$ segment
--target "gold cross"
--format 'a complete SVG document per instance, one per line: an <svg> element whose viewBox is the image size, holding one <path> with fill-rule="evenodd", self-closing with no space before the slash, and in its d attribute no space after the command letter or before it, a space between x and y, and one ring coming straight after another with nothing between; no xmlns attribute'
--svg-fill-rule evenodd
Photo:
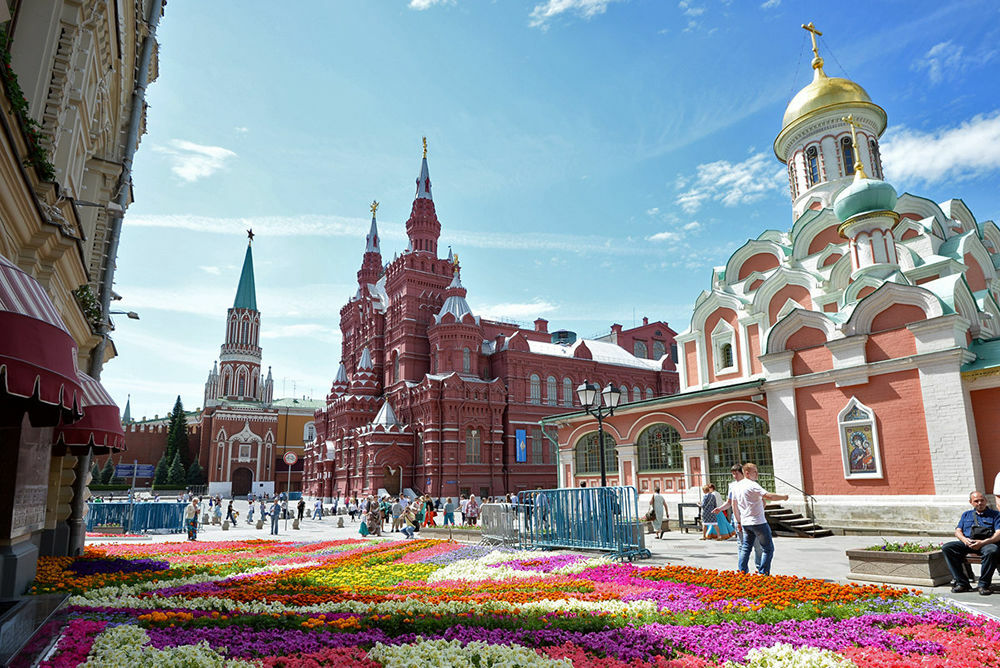
<svg viewBox="0 0 1000 668"><path fill-rule="evenodd" d="M851 130L852 140L852 146L855 159L855 174L856 178L864 179L868 178L864 171L858 150L856 131L857 128L861 127L860 123L853 118L853 113L841 119L848 124Z"/></svg>
<svg viewBox="0 0 1000 668"><path fill-rule="evenodd" d="M373 202L370 207L373 217L375 217L377 209L379 205L379 203L378 202L373 200Z"/></svg>
<svg viewBox="0 0 1000 668"><path fill-rule="evenodd" d="M423 158L427 158L427 141L426 137L423 137Z"/></svg>
<svg viewBox="0 0 1000 668"><path fill-rule="evenodd" d="M802 24L802 28L810 32L812 43L812 50L815 57L819 57L816 36L821 36L823 33L816 29L814 23L811 22L807 24Z"/></svg>

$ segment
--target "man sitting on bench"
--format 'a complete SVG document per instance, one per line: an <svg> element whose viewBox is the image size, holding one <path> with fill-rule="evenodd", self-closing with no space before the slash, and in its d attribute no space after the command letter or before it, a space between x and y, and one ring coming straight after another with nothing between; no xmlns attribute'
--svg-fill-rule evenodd
<svg viewBox="0 0 1000 668"><path fill-rule="evenodd" d="M992 576L997 566L1000 538L1000 512L987 507L985 496L981 491L975 491L970 494L971 509L962 514L955 532L957 540L944 544L941 548L954 580L952 593L960 593L972 591L965 567L965 557L973 552L981 556L981 572L977 588L980 595L986 596L992 594L991 585Z"/></svg>

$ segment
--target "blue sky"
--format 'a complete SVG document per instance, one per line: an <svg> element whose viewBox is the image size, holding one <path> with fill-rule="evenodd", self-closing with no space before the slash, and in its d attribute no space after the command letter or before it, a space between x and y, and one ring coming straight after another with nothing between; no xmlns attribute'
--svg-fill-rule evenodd
<svg viewBox="0 0 1000 668"><path fill-rule="evenodd" d="M444 253L450 244L459 253L470 304L478 315L530 322L538 315L587 337L647 316L686 330L693 301L734 249L766 228L787 230L792 223L786 177L771 148L786 103L811 77L808 35L798 26L812 20L823 33L820 46L828 75L853 78L888 112L889 128L882 139L886 178L897 188L939 201L962 197L980 221L1000 218L1000 4L988 0L951 3L906 1L817 3L731 0L399 0L277 3L170 2L160 27L159 80L149 88L147 130L134 166L135 201L126 215L116 278L120 307L141 312L141 321L118 319L114 337L120 356L106 366L102 379L122 406L130 393L134 417L166 414L179 393L188 409L202 405L204 381L223 341L225 310L232 305L246 242L245 229L252 226L264 365L273 367L276 396L324 396L340 360L339 308L354 293L372 199L376 199L384 260L401 251L425 135L428 155Z"/></svg>

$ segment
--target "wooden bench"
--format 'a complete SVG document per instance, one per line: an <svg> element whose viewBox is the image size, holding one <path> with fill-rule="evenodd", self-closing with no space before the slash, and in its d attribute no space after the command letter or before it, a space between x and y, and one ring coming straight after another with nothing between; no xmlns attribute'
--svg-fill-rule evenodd
<svg viewBox="0 0 1000 668"><path fill-rule="evenodd" d="M982 562L982 558L979 554L971 553L965 556L965 572L971 582L976 578L971 567L972 564L977 564L981 565Z"/></svg>

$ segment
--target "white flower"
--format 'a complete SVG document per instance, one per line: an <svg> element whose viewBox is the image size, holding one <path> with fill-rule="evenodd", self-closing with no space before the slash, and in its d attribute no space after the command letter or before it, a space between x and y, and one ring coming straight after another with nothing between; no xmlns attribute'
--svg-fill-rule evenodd
<svg viewBox="0 0 1000 668"><path fill-rule="evenodd" d="M568 660L554 660L541 656L529 648L520 646L492 645L474 641L463 646L459 641L427 640L421 638L413 645L383 645L379 643L367 654L368 658L381 663L388 668L573 668Z"/></svg>
<svg viewBox="0 0 1000 668"><path fill-rule="evenodd" d="M744 663L727 662L723 668L857 668L857 664L828 650L809 647L795 648L788 644L780 643L771 647L749 650Z"/></svg>

